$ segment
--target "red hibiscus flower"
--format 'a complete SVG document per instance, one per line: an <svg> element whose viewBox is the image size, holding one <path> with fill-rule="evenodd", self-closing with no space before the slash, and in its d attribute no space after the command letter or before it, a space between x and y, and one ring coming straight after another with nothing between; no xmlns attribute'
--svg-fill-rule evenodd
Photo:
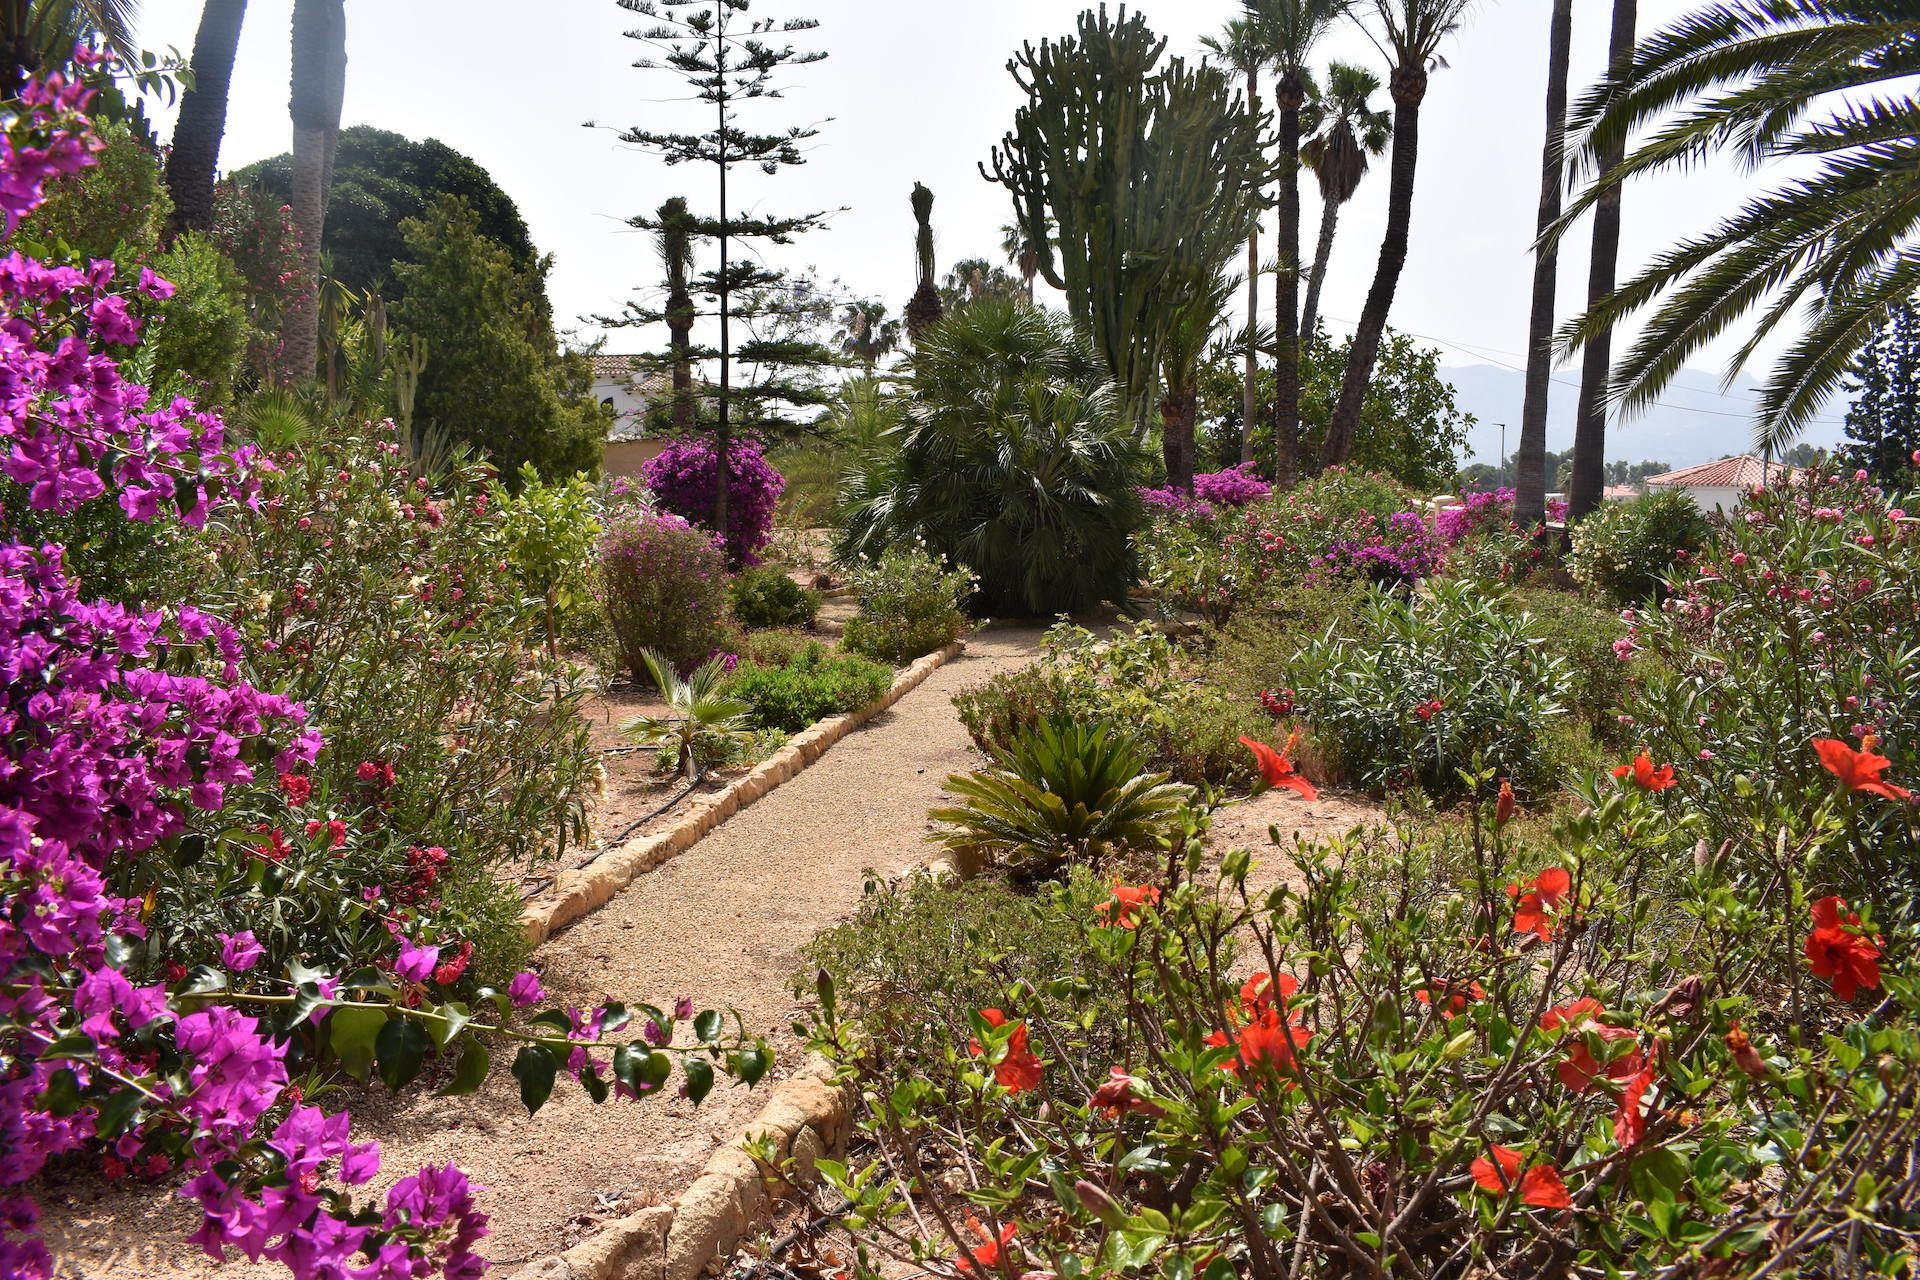
<svg viewBox="0 0 1920 1280"><path fill-rule="evenodd" d="M1249 978L1241 987L1239 997L1242 1008L1250 1015L1256 1015L1273 1006L1276 986L1268 972L1262 970ZM1280 1005L1284 1008L1286 1003L1298 990L1298 981L1290 973L1281 973L1278 978L1277 989Z"/></svg>
<svg viewBox="0 0 1920 1280"><path fill-rule="evenodd" d="M1136 1079L1119 1066L1111 1066L1109 1080L1094 1091L1089 1104L1113 1119L1123 1113L1142 1114L1157 1118L1165 1115L1164 1109L1149 1099L1138 1096L1135 1091Z"/></svg>
<svg viewBox="0 0 1920 1280"><path fill-rule="evenodd" d="M1113 885L1113 899L1095 909L1102 924L1129 929L1137 928L1144 908L1158 904L1161 898L1161 890L1154 885L1126 886L1116 879Z"/></svg>
<svg viewBox="0 0 1920 1280"><path fill-rule="evenodd" d="M1519 884L1509 884L1506 888L1508 896L1516 899L1513 927L1517 932L1533 934L1543 940L1551 939L1555 927L1552 917L1557 914L1561 903L1571 889L1571 877L1564 868L1544 869L1524 891Z"/></svg>
<svg viewBox="0 0 1920 1280"><path fill-rule="evenodd" d="M1450 1020L1466 1010L1468 1004L1485 998L1485 990L1476 980L1463 985L1443 980L1437 984L1440 995L1444 1002L1441 1012L1445 1019ZM1435 995L1427 988L1420 988L1414 994L1417 1001L1424 1005L1432 1005Z"/></svg>
<svg viewBox="0 0 1920 1280"><path fill-rule="evenodd" d="M1294 1066L1294 1049L1304 1047L1311 1039L1312 1033L1290 1016L1283 1021L1277 1009L1267 1008L1240 1030L1238 1038L1238 1053L1241 1064L1248 1069L1264 1061L1283 1071Z"/></svg>
<svg viewBox="0 0 1920 1280"><path fill-rule="evenodd" d="M1037 1088L1042 1078L1041 1061L1029 1050L1027 1027L1023 1021L1014 1024L1006 1045L1005 1055L993 1068L996 1081L1014 1094ZM995 1007L979 1010L982 1019L995 1029L1007 1024L1005 1013ZM983 1056L987 1051L978 1039L969 1039L969 1052L975 1056Z"/></svg>
<svg viewBox="0 0 1920 1280"><path fill-rule="evenodd" d="M1429 721L1440 711L1444 709L1445 705L1444 700L1436 699L1419 705L1415 709L1416 716L1424 722Z"/></svg>
<svg viewBox="0 0 1920 1280"><path fill-rule="evenodd" d="M1536 1164L1521 1175L1522 1152L1492 1144L1489 1149L1494 1159L1480 1157L1471 1162L1470 1169L1475 1182L1482 1188L1494 1194L1503 1195L1518 1182L1523 1203L1536 1207L1555 1209L1571 1209L1571 1200L1559 1171L1550 1163Z"/></svg>
<svg viewBox="0 0 1920 1280"><path fill-rule="evenodd" d="M1883 780L1881 775L1891 762L1888 758L1863 750L1857 751L1838 739L1815 739L1813 745L1824 767L1838 778L1850 790L1875 794L1891 799L1903 801L1911 799L1911 792Z"/></svg>
<svg viewBox="0 0 1920 1280"><path fill-rule="evenodd" d="M1657 792L1675 786L1675 774L1672 765L1664 765L1656 768L1651 759L1645 752L1640 752L1631 764L1618 766L1612 771L1615 778L1624 779L1631 777L1635 785L1646 791Z"/></svg>
<svg viewBox="0 0 1920 1280"><path fill-rule="evenodd" d="M1880 954L1879 939L1861 933L1859 915L1844 910L1846 903L1837 896L1829 896L1815 903L1812 909L1814 927L1805 941L1805 950L1813 975L1831 983L1837 999L1851 1002L1860 988L1877 989L1880 984L1878 961Z"/></svg>
<svg viewBox="0 0 1920 1280"><path fill-rule="evenodd" d="M1615 1141L1622 1147L1632 1147L1644 1137L1646 1126L1646 1098L1654 1079L1654 1067L1649 1063L1633 1074L1624 1087L1614 1122Z"/></svg>
<svg viewBox="0 0 1920 1280"><path fill-rule="evenodd" d="M997 1235L983 1226L976 1216L970 1212L966 1215L965 1224L984 1243L969 1249L969 1257L957 1260L954 1266L963 1273L971 1273L977 1270L997 1269L1000 1264L1002 1250L1012 1243L1016 1235L1015 1225L1011 1222L1001 1227Z"/></svg>
<svg viewBox="0 0 1920 1280"><path fill-rule="evenodd" d="M1568 1056L1556 1065L1556 1076L1565 1087L1576 1093L1586 1092L1602 1074L1612 1080L1626 1080L1642 1070L1646 1057L1637 1047L1626 1053L1614 1054L1612 1047L1620 1042L1638 1040L1633 1031L1604 1024L1597 1020L1607 1014L1604 1006L1590 997L1581 997L1573 1002L1548 1009L1541 1017L1542 1029L1573 1028L1576 1034L1570 1037ZM1595 1056L1588 1037L1598 1039L1608 1056L1603 1061Z"/></svg>
<svg viewBox="0 0 1920 1280"><path fill-rule="evenodd" d="M1308 801L1317 800L1317 789L1306 779L1298 774L1289 757L1297 742L1299 735L1297 730L1290 734L1284 751L1277 751L1266 744L1242 735L1239 741L1253 753L1260 773L1267 787L1292 789Z"/></svg>

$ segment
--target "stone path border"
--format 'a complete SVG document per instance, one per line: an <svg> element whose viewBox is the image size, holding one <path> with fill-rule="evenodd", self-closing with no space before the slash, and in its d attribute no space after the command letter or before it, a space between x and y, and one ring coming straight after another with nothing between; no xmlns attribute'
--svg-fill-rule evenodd
<svg viewBox="0 0 1920 1280"><path fill-rule="evenodd" d="M690 1186L669 1204L651 1207L615 1221L567 1251L524 1265L513 1280L696 1280L716 1260L730 1256L742 1240L765 1223L783 1186L744 1148L748 1142L771 1138L781 1160L794 1157L793 1175L812 1181L815 1161L824 1156L837 1157L845 1152L852 1101L849 1088L835 1083L829 1065L811 1056L802 1071L775 1086L768 1104L734 1142L716 1151Z"/></svg>
<svg viewBox="0 0 1920 1280"><path fill-rule="evenodd" d="M791 737L783 748L720 792L694 800L685 816L665 831L638 837L605 852L589 866L560 873L550 887L525 906L520 921L529 946L538 946L560 929L605 904L640 875L685 852L727 818L780 786L819 759L826 749L892 705L966 648L963 639L918 659L901 671L881 698L861 711L825 719Z"/></svg>

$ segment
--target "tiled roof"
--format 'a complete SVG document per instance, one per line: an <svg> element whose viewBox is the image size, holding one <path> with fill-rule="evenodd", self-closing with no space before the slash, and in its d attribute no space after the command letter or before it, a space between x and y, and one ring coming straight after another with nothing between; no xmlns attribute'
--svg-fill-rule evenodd
<svg viewBox="0 0 1920 1280"><path fill-rule="evenodd" d="M1603 490L1603 499L1607 501L1628 501L1641 496L1641 490L1635 486L1630 485L1606 485Z"/></svg>
<svg viewBox="0 0 1920 1280"><path fill-rule="evenodd" d="M1765 484L1785 472L1798 472L1782 463L1768 464L1754 455L1741 455L1646 478L1648 488L1697 488L1720 487L1746 489Z"/></svg>
<svg viewBox="0 0 1920 1280"><path fill-rule="evenodd" d="M640 357L636 355L602 354L593 354L589 358L593 377L596 382L621 381L631 376L638 368Z"/></svg>

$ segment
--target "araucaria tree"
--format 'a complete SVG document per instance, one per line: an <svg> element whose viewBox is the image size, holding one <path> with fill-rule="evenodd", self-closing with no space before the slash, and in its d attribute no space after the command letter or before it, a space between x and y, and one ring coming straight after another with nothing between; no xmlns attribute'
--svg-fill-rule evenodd
<svg viewBox="0 0 1920 1280"><path fill-rule="evenodd" d="M1847 444L1842 455L1853 466L1866 469L1878 484L1890 487L1902 484L1915 470L1915 456L1920 450L1920 314L1910 302L1894 306L1887 322L1877 329L1860 354L1853 373L1854 397L1846 417Z"/></svg>
<svg viewBox="0 0 1920 1280"><path fill-rule="evenodd" d="M906 308L906 320L909 337L917 341L923 333L943 317L943 306L936 284L937 269L934 240L930 219L934 196L930 189L916 181L911 194L911 204L916 223L915 258L917 286Z"/></svg>
<svg viewBox="0 0 1920 1280"><path fill-rule="evenodd" d="M1221 70L1175 58L1161 64L1166 45L1137 14L1113 20L1102 9L1081 14L1076 35L1025 46L1008 67L1028 98L983 175L1010 189L1021 224L1038 253L1038 274L1066 294L1070 313L1121 389L1127 419L1137 439L1147 434L1168 335L1200 297L1213 295L1220 271L1243 244L1257 219L1264 166L1257 124ZM1170 466L1194 451L1175 442L1167 451Z"/></svg>
<svg viewBox="0 0 1920 1280"><path fill-rule="evenodd" d="M766 300L783 291L785 275L741 253L743 240L783 245L821 224L823 213L788 217L736 214L730 203L729 181L736 166L755 166L768 175L804 163L803 144L818 133L811 127L794 127L780 133L753 134L740 127L737 114L742 103L780 96L774 77L784 68L819 62L826 53L799 50L776 37L818 27L811 18L749 18L751 0L616 0L621 7L652 20L654 25L625 33L657 52L635 61L638 68L663 70L678 76L713 115L713 128L700 133L674 133L635 128L620 133L621 141L653 151L671 165L694 163L712 166L717 178L718 216L696 218L698 236L716 244L718 265L698 276L694 289L716 305L718 383L711 389L717 413L711 436L722 474L728 469L741 398L733 376L736 357L752 361L752 354L736 350L734 336L739 301L748 296ZM717 484L713 530L725 538L729 526L727 484ZM661 220L644 216L630 220L640 230L661 231ZM780 397L778 385L758 389L760 403Z"/></svg>
<svg viewBox="0 0 1920 1280"><path fill-rule="evenodd" d="M1920 107L1907 82L1920 68L1920 9L1910 0L1720 0L1649 36L1576 105L1569 122L1569 157L1596 181L1572 203L1556 229L1569 225L1611 190L1644 174L1691 167L1712 152L1728 147L1749 167L1776 160L1794 164L1794 176L1753 197L1709 231L1681 241L1562 331L1564 344L1579 347L1641 309L1659 304L1636 341L1612 372L1611 393L1624 412L1642 408L1660 394L1685 362L1751 312L1760 317L1728 362L1734 372L1783 327L1805 326L1778 358L1758 400L1756 446L1778 457L1841 384L1872 332L1920 287ZM1636 129L1658 124L1618 165L1601 165Z"/></svg>
<svg viewBox="0 0 1920 1280"><path fill-rule="evenodd" d="M1374 279L1362 308L1343 381L1322 452L1322 466L1344 464L1352 448L1368 386L1408 251L1418 154L1420 113L1441 45L1474 0L1370 0L1381 27L1381 43L1393 59L1388 88L1394 104L1393 137L1389 174L1388 214Z"/></svg>

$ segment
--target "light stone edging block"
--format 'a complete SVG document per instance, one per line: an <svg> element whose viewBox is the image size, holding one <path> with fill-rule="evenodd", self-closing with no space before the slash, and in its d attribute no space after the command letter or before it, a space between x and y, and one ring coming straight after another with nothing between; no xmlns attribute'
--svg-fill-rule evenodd
<svg viewBox="0 0 1920 1280"><path fill-rule="evenodd" d="M796 1174L811 1178L815 1160L844 1154L852 1107L851 1088L836 1083L826 1061L811 1054L799 1073L775 1086L764 1109L733 1141L713 1154L693 1182L672 1203L650 1207L615 1221L566 1251L530 1262L514 1273L514 1280L696 1280L714 1260L731 1254L742 1240L765 1223L775 1202L789 1190L743 1148L747 1141L770 1138L781 1158L797 1157Z"/></svg>
<svg viewBox="0 0 1920 1280"><path fill-rule="evenodd" d="M554 933L600 907L640 875L685 852L727 818L775 790L821 758L829 748L920 685L933 672L965 650L964 639L915 660L897 675L886 692L871 705L854 713L827 718L792 736L784 747L722 791L694 802L683 817L666 831L640 836L604 853L591 866L559 873L550 888L527 904L520 918L528 946L539 946Z"/></svg>

